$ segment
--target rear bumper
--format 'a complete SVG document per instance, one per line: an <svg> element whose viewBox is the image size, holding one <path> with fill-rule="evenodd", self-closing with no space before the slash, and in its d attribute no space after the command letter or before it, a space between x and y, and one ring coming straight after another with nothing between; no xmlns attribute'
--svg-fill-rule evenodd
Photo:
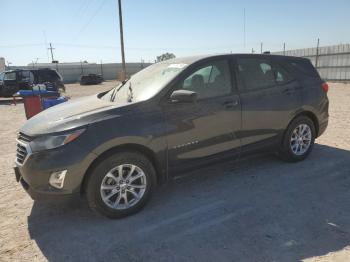
<svg viewBox="0 0 350 262"><path fill-rule="evenodd" d="M319 124L318 137L322 135L326 130L328 126L328 117L327 119Z"/></svg>

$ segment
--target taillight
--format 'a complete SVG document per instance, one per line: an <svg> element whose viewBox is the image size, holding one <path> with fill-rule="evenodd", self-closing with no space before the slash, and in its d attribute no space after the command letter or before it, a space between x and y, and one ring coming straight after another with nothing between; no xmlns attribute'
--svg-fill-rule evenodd
<svg viewBox="0 0 350 262"><path fill-rule="evenodd" d="M327 93L329 89L329 85L327 83L323 83L322 85L322 89Z"/></svg>

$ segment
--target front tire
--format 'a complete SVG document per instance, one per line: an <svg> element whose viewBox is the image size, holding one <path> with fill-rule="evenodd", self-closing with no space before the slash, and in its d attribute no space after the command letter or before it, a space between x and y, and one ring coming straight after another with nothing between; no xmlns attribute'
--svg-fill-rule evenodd
<svg viewBox="0 0 350 262"><path fill-rule="evenodd" d="M296 118L291 122L286 131L284 135L282 143L280 149L279 154L283 160L290 162L296 162L304 160L312 151L316 135L315 125L311 119L305 116L301 116Z"/></svg>
<svg viewBox="0 0 350 262"><path fill-rule="evenodd" d="M93 170L90 175L87 183L86 194L90 208L110 218L119 218L131 215L141 210L147 203L156 184L156 175L154 167L147 157L137 152L121 152L110 155L100 162Z"/></svg>

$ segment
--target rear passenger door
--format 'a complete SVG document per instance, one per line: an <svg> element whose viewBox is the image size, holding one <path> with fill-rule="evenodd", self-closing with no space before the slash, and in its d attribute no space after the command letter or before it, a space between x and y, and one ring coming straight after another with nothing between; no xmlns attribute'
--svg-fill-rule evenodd
<svg viewBox="0 0 350 262"><path fill-rule="evenodd" d="M252 149L275 144L280 141L281 135L296 111L301 105L300 87L298 83L287 71L280 61L276 60L271 56L238 56L236 60L236 71L238 78L242 111L242 129L240 135L242 150L249 149L249 145L253 145Z"/></svg>

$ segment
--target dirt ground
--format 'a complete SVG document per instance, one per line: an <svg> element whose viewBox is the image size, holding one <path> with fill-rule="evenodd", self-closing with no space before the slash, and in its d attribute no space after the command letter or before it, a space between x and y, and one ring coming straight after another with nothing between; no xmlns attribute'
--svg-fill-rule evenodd
<svg viewBox="0 0 350 262"><path fill-rule="evenodd" d="M16 181L12 169L14 162L16 132L25 121L23 104L11 105L6 101L0 101L0 131L1 139L0 162L0 261L100 261L104 260L123 261L326 261L350 261L350 85L340 84L330 84L330 122L326 133L318 139L313 152L306 161L295 164L285 163L270 155L257 156L237 162L228 162L196 171L189 175L159 188L151 201L141 213L121 220L110 220L92 213L84 201L51 203L33 202ZM96 93L111 88L115 83L108 82L97 86L67 85L67 93L73 98Z"/></svg>

